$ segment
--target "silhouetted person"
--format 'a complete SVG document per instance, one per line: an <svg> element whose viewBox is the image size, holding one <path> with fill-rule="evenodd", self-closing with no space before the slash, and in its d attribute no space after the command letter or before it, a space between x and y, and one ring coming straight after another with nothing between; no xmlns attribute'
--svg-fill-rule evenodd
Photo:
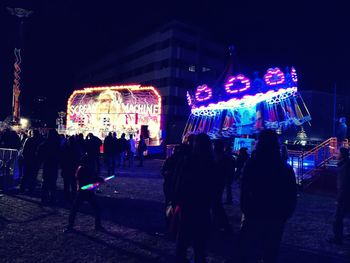
<svg viewBox="0 0 350 263"><path fill-rule="evenodd" d="M175 182L176 170L179 166L180 165L179 163L182 159L184 152L184 146L180 145L177 145L174 150L174 152L171 156L167 158L163 165L161 169L161 173L164 179L163 186L163 191L165 199L165 204L167 207L173 198L173 191Z"/></svg>
<svg viewBox="0 0 350 263"><path fill-rule="evenodd" d="M224 142L220 140L216 140L214 143L214 149L215 171L215 176L213 180L213 186L212 184L213 192L212 214L214 226L217 230L223 229L226 233L231 233L231 228L229 223L228 218L224 209L222 201L224 191L226 183L230 178L234 171L234 164L229 156L225 154L225 146Z"/></svg>
<svg viewBox="0 0 350 263"><path fill-rule="evenodd" d="M227 143L225 150L225 158L227 158L229 160L230 164L229 172L227 175L225 184L226 196L226 204L233 204L232 186L234 178L236 167L236 161L234 157L232 155L232 149L230 145L228 144Z"/></svg>
<svg viewBox="0 0 350 263"><path fill-rule="evenodd" d="M75 220L76 214L81 206L84 202L88 202L92 207L95 211L95 230L104 230L101 224L100 211L95 195L95 188L83 190L82 187L92 184L100 182L100 183L104 181L103 178L96 175L94 168L88 155L85 155L81 160L80 164L76 171L77 189L77 194L69 216L68 225L64 232L69 232L73 231Z"/></svg>
<svg viewBox="0 0 350 263"><path fill-rule="evenodd" d="M96 136L95 136L91 133L89 133L87 137L86 144L85 142L86 147L86 151L94 165L94 169L98 172L100 171L100 148L102 144L102 141Z"/></svg>
<svg viewBox="0 0 350 263"><path fill-rule="evenodd" d="M56 185L58 174L59 165L60 149L60 138L56 130L53 129L49 131L47 139L39 146L38 153L39 159L43 166L43 176L42 191L42 203L49 203L53 204L56 200Z"/></svg>
<svg viewBox="0 0 350 263"><path fill-rule="evenodd" d="M77 145L79 149L80 153L81 157L82 156L86 153L86 143L84 139L84 135L80 133L81 134L79 134L75 136L76 138Z"/></svg>
<svg viewBox="0 0 350 263"><path fill-rule="evenodd" d="M23 156L23 175L21 179L20 190L23 191L28 190L32 193L35 189L39 165L38 160L38 148L42 141L38 130L31 130L31 135L24 143L22 154Z"/></svg>
<svg viewBox="0 0 350 263"><path fill-rule="evenodd" d="M108 171L108 175L114 174L115 172L115 155L114 153L116 149L114 149L115 146L114 139L111 132L110 131L108 135L104 140L104 158L107 165Z"/></svg>
<svg viewBox="0 0 350 263"><path fill-rule="evenodd" d="M119 166L125 167L125 163L126 155L128 148L128 142L125 137L126 136L125 133L122 133L121 138L119 140L120 149L120 153Z"/></svg>
<svg viewBox="0 0 350 263"><path fill-rule="evenodd" d="M186 159L180 172L179 172L174 193L174 207L179 206L181 213L179 227L177 238L176 253L176 262L187 262L186 256L188 247L193 244L195 260L196 263L205 262L205 247L209 226L210 228L210 209L212 202L212 188L215 165L214 164L211 142L209 136L205 134L198 134L195 139L193 150L193 154Z"/></svg>
<svg viewBox="0 0 350 263"><path fill-rule="evenodd" d="M333 226L334 237L329 240L329 242L339 245L343 244L343 228L344 230L343 221L346 214L350 213L350 166L349 153L349 149L344 148L340 148L338 158L339 162L338 163L337 191L337 204L335 216L335 220Z"/></svg>
<svg viewBox="0 0 350 263"><path fill-rule="evenodd" d="M140 135L140 139L138 144L137 151L139 159L139 165L137 166L142 167L143 165L144 157L144 153L147 149L147 146L144 139L142 135Z"/></svg>
<svg viewBox="0 0 350 263"><path fill-rule="evenodd" d="M240 234L240 239L242 262L257 262L257 259L261 259L267 263L272 263L277 262L279 248L286 221L294 212L296 204L296 184L295 175L292 167L282 160L280 153L280 147L277 135L274 130L264 130L259 135L255 157L248 161L243 171L241 182L241 209L244 217ZM262 253L260 256L258 251Z"/></svg>
<svg viewBox="0 0 350 263"><path fill-rule="evenodd" d="M289 157L288 149L286 145L281 145L281 149L280 147L282 161L286 162L287 164Z"/></svg>
<svg viewBox="0 0 350 263"><path fill-rule="evenodd" d="M245 165L249 158L248 149L246 147L242 147L239 151L236 162L236 167L235 178L239 181L242 175L242 171Z"/></svg>
<svg viewBox="0 0 350 263"><path fill-rule="evenodd" d="M63 145L61 153L61 173L64 183L64 195L66 200L74 200L76 193L77 188L75 174L77 168L81 157L81 153L77 144L75 136L69 137L67 142Z"/></svg>
<svg viewBox="0 0 350 263"><path fill-rule="evenodd" d="M337 128L337 136L338 144L341 145L342 145L343 141L347 138L347 132L348 128L346 123L346 119L345 117L341 117L340 119L339 117L339 122Z"/></svg>
<svg viewBox="0 0 350 263"><path fill-rule="evenodd" d="M128 153L129 167L133 167L134 165L134 160L136 152L136 143L134 138L133 140L133 136L134 135L130 134L130 138L128 142L129 146L128 149Z"/></svg>

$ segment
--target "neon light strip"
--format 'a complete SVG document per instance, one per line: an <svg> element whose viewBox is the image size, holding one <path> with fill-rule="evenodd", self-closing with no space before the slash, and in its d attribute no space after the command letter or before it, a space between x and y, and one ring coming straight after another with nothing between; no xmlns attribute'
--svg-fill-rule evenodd
<svg viewBox="0 0 350 263"><path fill-rule="evenodd" d="M268 69L266 74L264 76L265 83L269 86L281 84L285 81L285 76L283 72L278 68L277 67L272 69L273 68Z"/></svg>
<svg viewBox="0 0 350 263"><path fill-rule="evenodd" d="M197 88L195 95L196 100L200 102L210 99L212 96L212 89L206 85L202 85ZM206 96L203 96L203 93L206 93Z"/></svg>
<svg viewBox="0 0 350 263"><path fill-rule="evenodd" d="M188 105L191 106L192 104L191 96L190 95L188 91L187 90L187 94L186 94Z"/></svg>
<svg viewBox="0 0 350 263"><path fill-rule="evenodd" d="M253 106L260 102L265 101L269 102L275 97L283 95L281 94L286 94L286 97L282 98L284 99L295 94L297 91L297 87L291 87L284 89L280 89L276 91L271 90L265 93L259 93L253 96L249 95L247 95L240 99L233 98L228 101L221 101L215 104L210 104L207 106L202 106L198 108L194 108L190 111L194 114L199 111L220 110L222 110L232 108L237 108L248 107Z"/></svg>
<svg viewBox="0 0 350 263"><path fill-rule="evenodd" d="M292 81L294 82L298 82L298 79L296 71L294 67L291 68L291 73Z"/></svg>
<svg viewBox="0 0 350 263"><path fill-rule="evenodd" d="M228 81L225 86L225 89L227 93L232 94L244 91L250 88L251 84L249 78L245 77L244 75L240 74L240 75L233 77L231 77ZM236 88L238 89L231 90L232 85L233 86L237 86L237 82L239 82L245 85L245 87L240 89Z"/></svg>

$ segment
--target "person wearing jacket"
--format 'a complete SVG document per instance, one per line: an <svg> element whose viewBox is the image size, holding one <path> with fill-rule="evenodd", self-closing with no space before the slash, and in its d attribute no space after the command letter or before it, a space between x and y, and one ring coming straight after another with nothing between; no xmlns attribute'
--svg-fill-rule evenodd
<svg viewBox="0 0 350 263"><path fill-rule="evenodd" d="M60 138L56 130L51 129L48 134L47 139L39 146L38 151L38 156L39 160L43 165L43 172L42 179L43 177L42 189L42 193L41 200L43 204L49 203L53 205L56 201L56 191L59 166L60 158Z"/></svg>
<svg viewBox="0 0 350 263"><path fill-rule="evenodd" d="M102 145L102 141L96 136L92 134L94 133L89 133L88 135L85 143L86 147L86 151L90 157L94 165L94 169L98 172L100 171L100 148Z"/></svg>
<svg viewBox="0 0 350 263"><path fill-rule="evenodd" d="M91 163L91 159L88 155L84 155L81 160L80 164L77 169L76 172L77 190L77 194L74 203L70 212L68 225L64 232L70 232L74 230L74 226L76 214L81 206L84 202L88 202L92 206L95 211L95 230L103 230L101 223L100 213L100 209L96 200L95 193L95 189L84 189L81 187L91 184L104 182L103 178L96 175L94 170L94 166Z"/></svg>
<svg viewBox="0 0 350 263"><path fill-rule="evenodd" d="M178 168L175 191L174 190L173 205L180 208L180 221L177 235L176 254L176 263L188 262L186 258L189 245L193 244L195 262L200 263L205 262L205 248L208 231L210 227L210 210L213 200L212 188L213 182L213 178L215 171L215 166L210 138L206 133L196 135L192 154L186 157Z"/></svg>
<svg viewBox="0 0 350 263"><path fill-rule="evenodd" d="M38 130L31 130L31 136L25 140L22 152L23 158L23 175L21 179L20 189L23 193L27 188L31 194L35 190L39 165L38 157L37 153L39 145L41 144L41 140L40 135Z"/></svg>
<svg viewBox="0 0 350 263"><path fill-rule="evenodd" d="M213 194L212 213L213 223L216 230L223 230L227 233L230 234L232 231L231 227L229 223L227 215L223 206L222 199L226 184L229 180L234 171L234 164L229 156L225 154L225 143L221 140L216 140L214 143L214 149L215 171L215 177L213 183Z"/></svg>
<svg viewBox="0 0 350 263"><path fill-rule="evenodd" d="M76 193L77 188L76 183L75 173L79 163L81 157L81 153L78 147L75 137L71 136L62 147L61 152L61 175L63 179L64 185L64 197L66 201L70 201L74 200Z"/></svg>
<svg viewBox="0 0 350 263"><path fill-rule="evenodd" d="M335 216L335 220L333 224L333 229L334 237L329 239L329 242L334 244L339 245L343 244L343 228L344 230L343 221L346 214L350 212L350 168L349 149L345 148L340 148L338 158L339 162L338 163L337 191L337 203Z"/></svg>
<svg viewBox="0 0 350 263"><path fill-rule="evenodd" d="M292 167L283 160L280 153L280 147L277 135L275 131L266 129L260 133L256 147L256 154L246 164L242 172L240 205L243 215L243 219L240 234L241 258L241 262L256 262L260 260L271 263L277 262L279 247L286 222L292 215L296 206L297 192L295 175Z"/></svg>
<svg viewBox="0 0 350 263"><path fill-rule="evenodd" d="M139 158L139 163L138 167L143 167L144 156L144 152L147 150L147 146L144 139L143 135L140 135L140 138L137 149L137 153Z"/></svg>
<svg viewBox="0 0 350 263"><path fill-rule="evenodd" d="M116 151L114 142L115 140L112 135L112 132L109 132L108 136L104 139L104 144L103 142L104 148L104 159L107 166L108 171L108 175L116 174L115 173L115 156L114 152Z"/></svg>

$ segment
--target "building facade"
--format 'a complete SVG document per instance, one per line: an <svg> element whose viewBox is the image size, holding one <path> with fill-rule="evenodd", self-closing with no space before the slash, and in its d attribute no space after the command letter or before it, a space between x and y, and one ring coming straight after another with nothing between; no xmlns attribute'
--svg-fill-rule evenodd
<svg viewBox="0 0 350 263"><path fill-rule="evenodd" d="M199 29L180 22L174 21L159 28L152 33L109 55L79 73L76 78L76 88L116 84L138 84L146 86L153 86L160 92L162 99L162 122L163 138L166 138L166 143L180 143L182 133L190 112L186 99L186 92L204 83L209 84L214 83L224 69L227 51L225 46L214 41Z"/></svg>

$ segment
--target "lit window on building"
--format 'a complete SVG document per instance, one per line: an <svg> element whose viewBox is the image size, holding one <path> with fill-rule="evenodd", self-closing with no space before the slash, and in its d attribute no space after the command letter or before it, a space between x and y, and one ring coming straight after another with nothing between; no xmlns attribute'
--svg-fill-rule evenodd
<svg viewBox="0 0 350 263"><path fill-rule="evenodd" d="M210 68L206 67L202 67L202 72L207 72L211 70Z"/></svg>
<svg viewBox="0 0 350 263"><path fill-rule="evenodd" d="M190 65L188 69L190 72L195 72L196 70L196 69L195 65Z"/></svg>

